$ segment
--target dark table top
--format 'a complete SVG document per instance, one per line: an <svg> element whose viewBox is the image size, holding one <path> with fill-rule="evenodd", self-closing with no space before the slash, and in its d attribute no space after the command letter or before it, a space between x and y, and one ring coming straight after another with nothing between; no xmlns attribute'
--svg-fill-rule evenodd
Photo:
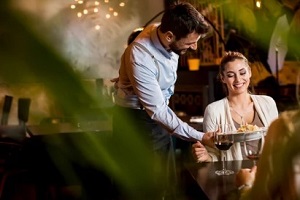
<svg viewBox="0 0 300 200"><path fill-rule="evenodd" d="M250 160L245 160L241 161L227 161L225 167L232 170L236 173L232 175L223 176L219 176L215 174L216 170L222 169L222 162L198 163L191 163L185 165L190 173L199 186L210 200L229 199L238 199L238 191L235 185L235 177L237 172L242 168L250 168L253 166L253 162Z"/></svg>
<svg viewBox="0 0 300 200"><path fill-rule="evenodd" d="M28 125L27 128L28 131L31 136L49 135L61 133L72 133L91 132L95 132L112 131L112 125L111 121L107 120L103 121L91 121L87 122L69 123L48 124L36 125Z"/></svg>

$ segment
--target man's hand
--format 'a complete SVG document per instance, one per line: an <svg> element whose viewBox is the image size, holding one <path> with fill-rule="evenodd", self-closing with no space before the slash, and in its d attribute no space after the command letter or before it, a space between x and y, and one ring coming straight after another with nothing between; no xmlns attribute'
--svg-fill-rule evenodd
<svg viewBox="0 0 300 200"><path fill-rule="evenodd" d="M208 132L203 135L201 143L205 145L213 148L215 147L213 139L214 133L212 132Z"/></svg>
<svg viewBox="0 0 300 200"><path fill-rule="evenodd" d="M196 162L211 162L212 160L206 149L204 145L203 145L198 141L192 145L192 152L193 158L194 158Z"/></svg>

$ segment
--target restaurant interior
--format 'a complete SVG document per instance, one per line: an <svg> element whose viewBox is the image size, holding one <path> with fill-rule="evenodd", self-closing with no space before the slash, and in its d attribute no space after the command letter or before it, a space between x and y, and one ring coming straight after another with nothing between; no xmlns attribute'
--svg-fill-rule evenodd
<svg viewBox="0 0 300 200"><path fill-rule="evenodd" d="M0 136L0 199L126 199L127 191L143 190L147 194L151 177L144 173L144 162L147 158L147 151L135 143L136 138L128 138L124 152L115 152L114 147L119 142L111 140L112 128L112 111L114 104L113 93L115 88L110 80L117 77L121 56L127 45L127 38L136 30L154 22L159 22L165 8L177 1L173 0L145 0L141 1L123 0L1 0L0 7L0 97L1 118ZM196 129L202 132L202 122L205 109L208 104L224 97L221 84L217 78L220 61L225 51L238 51L244 54L251 63L252 74L250 92L254 94L261 94L274 97L279 113L290 110L297 109L299 105L300 65L298 53L287 48L287 44L279 45L272 37L275 33L276 21L284 12L279 0L246 0L213 1L201 0L181 0L190 3L202 13L213 28L212 32L198 42L198 50L180 56L177 73L178 77L169 106L181 119ZM180 185L176 199L223 199L208 196L193 178L192 173L184 167L186 162L192 162L190 150L191 143L174 137L177 169ZM136 166L137 170L133 173L123 168L121 162ZM129 161L133 153L140 156L139 160ZM191 66L191 60L196 61L196 66ZM134 196L129 192L129 200Z"/></svg>

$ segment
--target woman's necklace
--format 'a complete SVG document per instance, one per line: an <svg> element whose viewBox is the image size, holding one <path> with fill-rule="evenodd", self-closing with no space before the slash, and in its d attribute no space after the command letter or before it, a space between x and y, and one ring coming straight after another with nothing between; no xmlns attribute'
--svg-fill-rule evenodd
<svg viewBox="0 0 300 200"><path fill-rule="evenodd" d="M230 107L232 111L234 111L239 117L240 115L241 121L241 125L245 125L244 116L240 114L231 107Z"/></svg>
<svg viewBox="0 0 300 200"><path fill-rule="evenodd" d="M250 110L248 106L248 110L247 108L246 111L243 112L243 115L238 112L231 106L230 105L230 109L235 113L241 118L241 125L245 125L245 121L244 116L248 114L249 112L253 111L252 109L252 105Z"/></svg>

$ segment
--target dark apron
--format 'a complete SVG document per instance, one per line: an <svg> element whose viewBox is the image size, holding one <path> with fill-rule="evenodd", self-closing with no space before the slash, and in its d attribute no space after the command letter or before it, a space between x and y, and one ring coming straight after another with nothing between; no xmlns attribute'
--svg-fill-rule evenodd
<svg viewBox="0 0 300 200"><path fill-rule="evenodd" d="M131 136L137 136L153 154L154 157L159 157L162 162L162 171L164 176L159 179L165 179L157 181L166 181L164 192L171 190L171 185L176 185L177 178L176 173L174 150L172 137L164 127L155 121L150 118L150 117L144 109L135 109L127 108L119 106L114 106L113 117L113 134L115 139L119 141L115 143L119 143ZM154 163L152 163L154 168L156 167ZM124 134L129 135L125 138ZM133 159L132 162L136 162Z"/></svg>

